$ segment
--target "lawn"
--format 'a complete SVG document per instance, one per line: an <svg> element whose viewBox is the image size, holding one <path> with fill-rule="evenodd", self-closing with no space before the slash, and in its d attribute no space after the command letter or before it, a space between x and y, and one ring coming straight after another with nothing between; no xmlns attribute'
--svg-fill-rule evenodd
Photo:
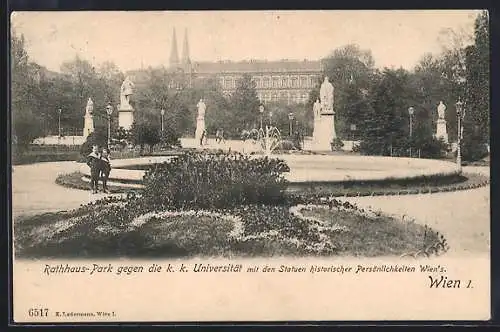
<svg viewBox="0 0 500 332"><path fill-rule="evenodd" d="M369 211L361 210L349 204L330 199L322 204L302 204L278 206L253 205L226 210L211 211L207 210L166 211L141 213L130 213L130 207L118 203L90 205L84 208L69 212L51 213L25 218L16 222L14 245L17 258L95 258L124 257L133 258L156 257L163 258L201 256L212 257L315 256L340 256L363 257L412 255L419 253L425 255L441 246L440 235L430 229L411 220L402 220Z"/></svg>

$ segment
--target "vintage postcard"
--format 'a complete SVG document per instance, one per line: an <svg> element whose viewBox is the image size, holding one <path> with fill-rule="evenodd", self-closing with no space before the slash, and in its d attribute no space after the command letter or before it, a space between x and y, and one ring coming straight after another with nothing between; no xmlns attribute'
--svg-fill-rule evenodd
<svg viewBox="0 0 500 332"><path fill-rule="evenodd" d="M302 321L490 320L490 272L489 11L478 10L145 11L13 12L10 18L12 203L13 321L19 324L56 323Z"/></svg>

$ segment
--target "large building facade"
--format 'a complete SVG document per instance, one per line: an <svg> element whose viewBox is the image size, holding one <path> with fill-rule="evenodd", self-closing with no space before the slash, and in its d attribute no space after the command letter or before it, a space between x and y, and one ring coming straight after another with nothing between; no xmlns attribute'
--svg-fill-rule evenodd
<svg viewBox="0 0 500 332"><path fill-rule="evenodd" d="M309 97L309 92L321 82L322 65L321 61L311 61L307 60L299 61L286 59L277 61L271 61L253 60L236 62L230 61L208 62L192 62L190 58L187 31L185 33L181 59L178 55L176 37L174 29L173 34L169 65L171 69L180 69L199 78L216 77L224 94L228 95L235 91L238 80L245 74L250 75L255 83L258 96L262 103L274 102L299 103L306 103Z"/></svg>

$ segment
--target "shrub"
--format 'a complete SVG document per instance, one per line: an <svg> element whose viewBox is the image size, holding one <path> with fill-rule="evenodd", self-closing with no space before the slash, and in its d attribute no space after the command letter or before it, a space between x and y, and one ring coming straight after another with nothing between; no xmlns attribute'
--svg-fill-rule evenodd
<svg viewBox="0 0 500 332"><path fill-rule="evenodd" d="M481 133L476 128L472 128L469 124L469 126L464 126L464 131L462 145L462 160L471 162L480 160L484 158L489 154L487 146L482 139Z"/></svg>
<svg viewBox="0 0 500 332"><path fill-rule="evenodd" d="M187 153L176 158L169 162L154 165L145 173L143 198L145 202L153 207L200 208L225 208L242 204L261 203L267 203L271 204L283 201L286 182L282 175L283 171L288 173L289 169L284 161L266 157L254 158L238 153L229 154L220 152L216 153Z"/></svg>
<svg viewBox="0 0 500 332"><path fill-rule="evenodd" d="M442 158L447 150L447 145L442 138L429 137L420 141L418 146L416 147L420 149L420 156L423 158Z"/></svg>
<svg viewBox="0 0 500 332"><path fill-rule="evenodd" d="M279 150L284 151L288 151L296 149L296 146L294 141L288 140L282 140L280 143Z"/></svg>
<svg viewBox="0 0 500 332"><path fill-rule="evenodd" d="M92 151L92 147L93 145L97 145L101 147L106 147L107 145L107 130L103 128L99 127L97 127L87 138L86 140L81 147L80 152L81 157L85 157Z"/></svg>
<svg viewBox="0 0 500 332"><path fill-rule="evenodd" d="M176 132L172 126L165 126L164 131L160 133L160 143L165 147L181 147L180 139L179 138L180 136L178 132Z"/></svg>
<svg viewBox="0 0 500 332"><path fill-rule="evenodd" d="M330 144L331 144L331 147L332 151L338 151L342 149L344 145L343 141L339 138L335 138Z"/></svg>

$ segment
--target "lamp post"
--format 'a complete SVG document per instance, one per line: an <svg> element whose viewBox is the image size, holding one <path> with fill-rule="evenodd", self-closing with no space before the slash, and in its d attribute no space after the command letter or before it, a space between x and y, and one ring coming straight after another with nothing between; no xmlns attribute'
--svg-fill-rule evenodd
<svg viewBox="0 0 500 332"><path fill-rule="evenodd" d="M272 125L272 118L273 114L271 110L269 113L269 123L271 127Z"/></svg>
<svg viewBox="0 0 500 332"><path fill-rule="evenodd" d="M289 136L291 137L293 134L293 126L292 124L294 119L294 115L291 111L288 115L289 121Z"/></svg>
<svg viewBox="0 0 500 332"><path fill-rule="evenodd" d="M411 142L413 126L413 116L415 111L413 107L409 107L408 109L409 119L409 128L410 146L410 159L412 156L412 142Z"/></svg>
<svg viewBox="0 0 500 332"><path fill-rule="evenodd" d="M262 104L259 106L260 118L260 127L262 130L263 126L263 118L264 106Z"/></svg>
<svg viewBox="0 0 500 332"><path fill-rule="evenodd" d="M60 107L58 110L58 135L60 139L61 137L61 116L62 110Z"/></svg>
<svg viewBox="0 0 500 332"><path fill-rule="evenodd" d="M108 149L110 145L111 133L111 117L113 110L113 106L112 108L111 104L107 104L109 105L106 108L106 112L108 116L108 138L107 143Z"/></svg>
<svg viewBox="0 0 500 332"><path fill-rule="evenodd" d="M456 104L457 120L457 128L458 126L457 133L457 168L460 173L462 169L461 165L462 163L461 160L461 142L463 133L462 122L464 114L463 109L463 102L459 99Z"/></svg>
<svg viewBox="0 0 500 332"><path fill-rule="evenodd" d="M164 129L164 118L165 110L163 109L161 109L161 131L163 135Z"/></svg>

